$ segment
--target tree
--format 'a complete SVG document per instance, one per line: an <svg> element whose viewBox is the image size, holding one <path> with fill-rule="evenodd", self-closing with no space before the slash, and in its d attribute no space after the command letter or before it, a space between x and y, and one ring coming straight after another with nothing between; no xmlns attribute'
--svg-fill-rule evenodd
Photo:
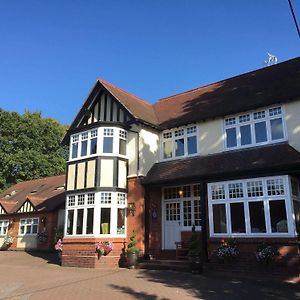
<svg viewBox="0 0 300 300"><path fill-rule="evenodd" d="M62 125L52 118L42 118L41 113L31 112L27 112L22 115L15 112L8 112L0 109L0 190L3 190L20 181L40 178L43 177L64 174L65 170L66 162L68 151L67 147L61 145L61 141L67 129L67 126Z"/></svg>

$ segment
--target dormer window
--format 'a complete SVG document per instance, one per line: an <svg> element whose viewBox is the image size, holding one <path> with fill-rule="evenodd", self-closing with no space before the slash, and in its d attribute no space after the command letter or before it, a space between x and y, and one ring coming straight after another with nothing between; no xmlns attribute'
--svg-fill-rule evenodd
<svg viewBox="0 0 300 300"><path fill-rule="evenodd" d="M192 126L187 126L166 131L163 132L162 137L162 158L167 159L183 157L193 155L198 153L197 138L197 126L196 125Z"/></svg>
<svg viewBox="0 0 300 300"><path fill-rule="evenodd" d="M242 148L279 142L286 140L285 128L283 110L282 106L278 106L267 109L259 110L254 112L242 114L225 118L224 122L225 132L225 148L228 149Z"/></svg>

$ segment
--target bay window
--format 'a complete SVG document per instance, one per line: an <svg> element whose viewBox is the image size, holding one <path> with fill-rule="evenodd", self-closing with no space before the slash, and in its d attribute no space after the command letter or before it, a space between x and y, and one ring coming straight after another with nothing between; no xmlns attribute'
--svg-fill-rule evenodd
<svg viewBox="0 0 300 300"><path fill-rule="evenodd" d="M292 214L293 210L291 205L292 201L289 184L291 179L287 176L277 176L275 177L270 177L212 183L208 183L208 196L209 212L210 236L269 236L294 235L294 223Z"/></svg>
<svg viewBox="0 0 300 300"><path fill-rule="evenodd" d="M90 235L97 236L105 236L107 235L116 237L119 236L124 237L125 233L126 219L127 196L125 193L115 192L96 192L98 193L93 193L73 195L68 195L67 200L66 229L65 227L66 236Z"/></svg>
<svg viewBox="0 0 300 300"><path fill-rule="evenodd" d="M261 109L254 112L241 114L229 117L224 119L225 137L225 148L228 149L248 147L278 142L285 140L286 138L283 108L280 106L267 109Z"/></svg>
<svg viewBox="0 0 300 300"><path fill-rule="evenodd" d="M70 155L70 160L85 158L96 155L103 155L126 156L127 140L127 131L116 127L98 127L100 128L90 130L75 134L71 136Z"/></svg>

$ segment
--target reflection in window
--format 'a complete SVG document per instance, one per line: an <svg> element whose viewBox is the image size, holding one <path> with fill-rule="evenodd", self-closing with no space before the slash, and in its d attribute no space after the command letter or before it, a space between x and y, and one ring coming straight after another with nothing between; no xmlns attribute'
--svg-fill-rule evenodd
<svg viewBox="0 0 300 300"><path fill-rule="evenodd" d="M100 234L110 234L110 226L111 220L110 222L111 209L109 208L101 208L100 225Z"/></svg>
<svg viewBox="0 0 300 300"><path fill-rule="evenodd" d="M245 224L244 205L243 203L231 203L230 205L231 219L231 223L232 233L245 233L246 231Z"/></svg>
<svg viewBox="0 0 300 300"><path fill-rule="evenodd" d="M265 233L266 231L265 219L264 204L262 201L257 201L259 202L249 202L249 211L250 215L251 231L253 233Z"/></svg>
<svg viewBox="0 0 300 300"><path fill-rule="evenodd" d="M255 139L256 143L262 143L267 141L267 135L266 122L265 121L261 122L255 123Z"/></svg>
<svg viewBox="0 0 300 300"><path fill-rule="evenodd" d="M246 126L242 126L240 127L241 139L241 143L242 147L244 145L248 145L252 143L251 136L251 129L250 125L244 125Z"/></svg>
<svg viewBox="0 0 300 300"><path fill-rule="evenodd" d="M163 157L166 158L171 158L172 156L172 141L170 140L166 140L168 141L163 142Z"/></svg>
<svg viewBox="0 0 300 300"><path fill-rule="evenodd" d="M68 235L72 235L73 233L73 226L74 214L74 210L68 210L67 221L67 233Z"/></svg>
<svg viewBox="0 0 300 300"><path fill-rule="evenodd" d="M78 154L78 142L74 143L72 145L72 158L77 158Z"/></svg>
<svg viewBox="0 0 300 300"><path fill-rule="evenodd" d="M176 143L175 150L175 156L183 156L184 154L184 139L182 138L180 139L175 140L175 145Z"/></svg>
<svg viewBox="0 0 300 300"><path fill-rule="evenodd" d="M236 129L237 128L228 128L230 129L226 129L226 144L228 148L235 147L237 146Z"/></svg>
<svg viewBox="0 0 300 300"><path fill-rule="evenodd" d="M91 139L90 154L96 154L97 152L97 137L92 139Z"/></svg>
<svg viewBox="0 0 300 300"><path fill-rule="evenodd" d="M216 204L214 205L213 206L213 217L214 229L214 233L227 233L226 220L226 211L225 204Z"/></svg>
<svg viewBox="0 0 300 300"><path fill-rule="evenodd" d="M125 234L125 216L126 212L125 208L118 208L117 217L118 218L117 221L117 234Z"/></svg>
<svg viewBox="0 0 300 300"><path fill-rule="evenodd" d="M104 137L103 140L103 153L113 153L113 137Z"/></svg>
<svg viewBox="0 0 300 300"><path fill-rule="evenodd" d="M277 200L275 201L271 201L269 202L271 223L272 232L288 232L287 221L286 209L284 200Z"/></svg>
<svg viewBox="0 0 300 300"><path fill-rule="evenodd" d="M187 138L187 144L188 150L188 154L193 154L197 153L197 137L195 136L191 136Z"/></svg>
<svg viewBox="0 0 300 300"><path fill-rule="evenodd" d="M76 230L76 234L82 234L83 230L83 216L84 210L82 209L78 209L77 212L77 221Z"/></svg>
<svg viewBox="0 0 300 300"><path fill-rule="evenodd" d="M272 140L274 140L283 139L284 137L283 129L282 118L277 118L279 119L274 119L270 121L271 127L271 134Z"/></svg>
<svg viewBox="0 0 300 300"><path fill-rule="evenodd" d="M94 208L88 208L87 211L87 215L86 230L86 234L93 234L93 230L94 216Z"/></svg>

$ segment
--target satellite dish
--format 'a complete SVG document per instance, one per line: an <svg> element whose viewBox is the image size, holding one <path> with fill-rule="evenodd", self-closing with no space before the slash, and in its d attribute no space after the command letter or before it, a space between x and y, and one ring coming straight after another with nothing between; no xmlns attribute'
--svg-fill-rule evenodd
<svg viewBox="0 0 300 300"><path fill-rule="evenodd" d="M274 54L267 53L268 57L264 62L264 63L266 66L270 66L276 64L277 64L278 58L277 60L277 56L273 55Z"/></svg>

